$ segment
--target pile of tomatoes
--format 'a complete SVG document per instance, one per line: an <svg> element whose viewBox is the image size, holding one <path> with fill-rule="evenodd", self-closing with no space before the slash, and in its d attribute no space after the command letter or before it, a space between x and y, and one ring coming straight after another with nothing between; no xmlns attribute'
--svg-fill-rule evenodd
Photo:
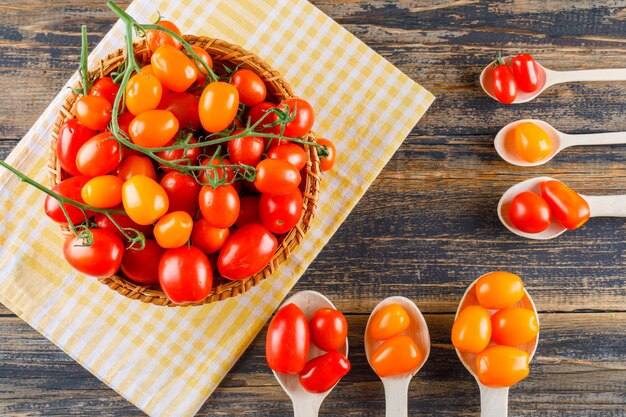
<svg viewBox="0 0 626 417"><path fill-rule="evenodd" d="M541 86L540 68L534 59L530 54L519 54L512 58L510 66L506 65L505 61L499 56L493 66L492 83L492 88L496 99L502 103L507 104L513 103L517 96L520 90L527 93L531 93L537 91Z"/></svg>
<svg viewBox="0 0 626 417"><path fill-rule="evenodd" d="M475 292L479 304L464 307L458 314L452 327L452 342L456 349L462 352L476 355L476 365L478 378L484 385L492 387L508 387L524 379L529 373L529 353L519 348L537 337L539 330L538 319L534 311L524 308L512 306L521 300L524 295L524 285L519 276L511 273L498 271L484 275L475 283Z"/></svg>
<svg viewBox="0 0 626 417"><path fill-rule="evenodd" d="M226 279L241 280L259 273L274 256L279 242L302 218L307 156L304 145L314 124L314 111L309 103L297 97L274 103L269 99L265 82L251 70L224 67L222 77L216 78L211 57L203 48L192 46L192 55L176 37L159 30L148 30L146 37L151 62L120 82L111 77L97 79L87 94L77 100L73 109L76 117L61 125L57 143L57 158L67 178L52 189L60 196L89 206L90 210L62 203L49 194L45 204L46 215L60 223L69 223L76 235L68 238L64 246L64 257L76 270L95 277L108 277L120 271L129 279L140 285L160 287L172 302L178 304L200 302L212 292L214 270ZM321 159L321 170L329 170L334 163L335 149L331 141L319 139L316 144L326 151ZM180 31L171 21L160 21L159 25L180 35Z"/></svg>

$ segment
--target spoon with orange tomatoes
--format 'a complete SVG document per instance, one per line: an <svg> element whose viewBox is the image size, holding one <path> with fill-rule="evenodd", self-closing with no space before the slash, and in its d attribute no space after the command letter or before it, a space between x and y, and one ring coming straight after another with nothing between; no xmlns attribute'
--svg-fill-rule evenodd
<svg viewBox="0 0 626 417"><path fill-rule="evenodd" d="M471 284L466 291L459 305L452 330L452 341L459 359L476 380L481 392L481 417L506 417L508 413L508 396L509 388L529 375L529 363L534 355L538 345L539 325L536 307L518 275L506 272L496 271L482 276Z"/></svg>
<svg viewBox="0 0 626 417"><path fill-rule="evenodd" d="M430 352L430 337L427 325L421 313L415 304L407 298L399 296L395 296L384 299L376 306L369 317L364 338L366 356L370 365L381 379L384 385L386 401L386 417L406 417L408 413L408 389L410 381L426 362Z"/></svg>
<svg viewBox="0 0 626 417"><path fill-rule="evenodd" d="M572 146L626 144L626 132L615 132L573 135L560 132L552 126L544 121L531 119L524 119L510 123L501 129L496 136L494 142L495 149L503 159L513 165L527 167L543 165L553 159L562 150Z"/></svg>

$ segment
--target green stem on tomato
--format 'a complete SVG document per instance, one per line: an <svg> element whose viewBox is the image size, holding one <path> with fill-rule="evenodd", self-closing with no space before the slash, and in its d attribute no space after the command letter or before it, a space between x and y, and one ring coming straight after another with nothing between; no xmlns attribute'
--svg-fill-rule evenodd
<svg viewBox="0 0 626 417"><path fill-rule="evenodd" d="M82 87L83 95L87 96L89 92L89 83L88 60L88 43L87 28L84 24L81 28L81 51L80 72L82 83Z"/></svg>

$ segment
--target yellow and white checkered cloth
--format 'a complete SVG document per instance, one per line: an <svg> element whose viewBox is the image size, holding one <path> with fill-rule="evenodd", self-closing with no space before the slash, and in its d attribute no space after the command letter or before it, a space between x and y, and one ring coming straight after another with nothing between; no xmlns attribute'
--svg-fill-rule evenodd
<svg viewBox="0 0 626 417"><path fill-rule="evenodd" d="M315 130L336 143L339 154L334 169L324 176L318 211L306 239L272 277L242 296L202 307L186 308L163 308L124 298L97 281L73 271L62 258L62 238L57 226L43 215L43 194L20 182L6 171L0 172L0 199L4 208L0 223L0 301L112 388L150 415L183 417L194 415L260 330L272 313L347 216L432 102L434 97L305 0L135 0L127 11L141 22L153 21L159 12L183 28L183 32L225 39L256 53L285 76L297 93L311 102L317 113ZM51 129L63 96L68 92L64 88L7 159L9 163L42 183L46 183L46 161ZM109 52L123 45L122 25L119 21L90 55L90 67ZM77 78L76 74L67 84L73 84Z"/></svg>

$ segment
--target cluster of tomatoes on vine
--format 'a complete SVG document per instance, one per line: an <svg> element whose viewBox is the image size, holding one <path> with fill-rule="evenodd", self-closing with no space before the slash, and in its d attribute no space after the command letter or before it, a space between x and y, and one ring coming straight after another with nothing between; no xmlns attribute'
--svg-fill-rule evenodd
<svg viewBox="0 0 626 417"><path fill-rule="evenodd" d="M303 194L307 164L306 146L315 146L319 152L322 172L331 169L335 159L335 146L327 139L308 140L314 121L314 110L307 101L296 97L272 103L262 78L251 70L224 65L219 77L213 70L213 60L204 48L186 43L174 23L162 20L156 24L141 25L116 6L110 6L127 25L127 50L132 50L132 29L145 34L151 64L140 67L131 52L117 72L91 83L87 78L85 40L81 68L83 88L73 110L76 116L61 125L57 143L57 159L68 177L53 188L45 202L46 215L60 223L67 223L74 233L64 244L64 257L76 270L95 277L108 277L121 270L127 278L141 285L160 286L171 301L177 303L199 302L211 294L214 272L230 280L245 279L261 271L274 256L280 239L300 222L303 211Z"/></svg>

